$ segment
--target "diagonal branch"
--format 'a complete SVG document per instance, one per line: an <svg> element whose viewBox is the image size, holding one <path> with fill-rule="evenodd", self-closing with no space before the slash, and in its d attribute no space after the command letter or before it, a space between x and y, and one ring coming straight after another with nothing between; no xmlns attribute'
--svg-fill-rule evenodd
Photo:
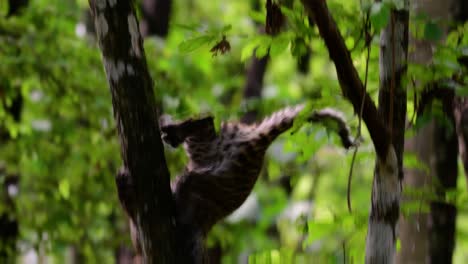
<svg viewBox="0 0 468 264"><path fill-rule="evenodd" d="M313 18L319 30L320 35L324 40L329 52L330 56L334 63L343 94L352 104L355 112L360 113L362 100L364 100L363 112L362 117L368 129L378 156L383 159L386 157L390 143L390 135L388 129L382 121L379 115L375 104L367 92L366 94L364 87L354 66L349 52L339 31L329 11L325 0L301 0L309 16Z"/></svg>

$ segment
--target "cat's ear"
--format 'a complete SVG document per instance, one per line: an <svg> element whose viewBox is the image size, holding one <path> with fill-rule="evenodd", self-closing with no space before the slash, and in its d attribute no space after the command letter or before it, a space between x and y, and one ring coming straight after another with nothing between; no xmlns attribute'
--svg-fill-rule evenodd
<svg viewBox="0 0 468 264"><path fill-rule="evenodd" d="M164 142L170 145L175 148L176 147L182 143L186 139L183 135L183 131L181 131L180 125L174 124L168 124L170 125L165 125L160 127L161 133L161 137Z"/></svg>
<svg viewBox="0 0 468 264"><path fill-rule="evenodd" d="M174 122L171 116L166 114L164 114L160 116L159 121L159 125L161 133L161 137L164 142L170 145L175 148L183 142L185 138L181 130L181 123L179 122Z"/></svg>

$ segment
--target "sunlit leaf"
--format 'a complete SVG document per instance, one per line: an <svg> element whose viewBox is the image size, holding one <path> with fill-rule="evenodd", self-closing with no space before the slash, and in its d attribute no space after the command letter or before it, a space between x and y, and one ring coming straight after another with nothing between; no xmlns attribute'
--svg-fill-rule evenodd
<svg viewBox="0 0 468 264"><path fill-rule="evenodd" d="M215 36L209 35L204 35L187 40L179 44L179 51L180 51L185 53L193 51L203 46L203 45L207 45L214 41L215 40Z"/></svg>

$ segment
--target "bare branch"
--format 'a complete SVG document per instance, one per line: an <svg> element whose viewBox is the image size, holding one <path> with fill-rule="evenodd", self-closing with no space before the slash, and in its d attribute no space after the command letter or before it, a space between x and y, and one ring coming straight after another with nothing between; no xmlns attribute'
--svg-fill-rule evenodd
<svg viewBox="0 0 468 264"><path fill-rule="evenodd" d="M338 29L335 22L332 17L324 0L301 0L309 16L313 18L319 30L321 36L324 40L329 52L331 58L335 64L336 69L341 88L344 96L351 102L356 113L360 112L362 100L364 99L363 113L362 117L368 129L377 153L380 158L385 159L390 145L390 136L389 132L379 115L375 104L365 89L353 64L350 54Z"/></svg>

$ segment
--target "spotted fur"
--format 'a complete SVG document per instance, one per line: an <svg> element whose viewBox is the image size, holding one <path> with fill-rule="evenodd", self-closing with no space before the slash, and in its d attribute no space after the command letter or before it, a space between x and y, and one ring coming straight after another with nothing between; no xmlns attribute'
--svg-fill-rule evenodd
<svg viewBox="0 0 468 264"><path fill-rule="evenodd" d="M197 232L192 237L198 241L186 241L188 250L200 250L199 236L203 237L215 223L237 209L245 200L250 193L257 179L262 167L263 160L266 150L276 137L292 127L294 120L304 107L303 105L288 107L274 113L257 124L247 125L236 122L222 123L219 133L215 131L212 116L196 120L191 119L181 122L175 122L161 121L162 140L174 147L183 144L189 160L184 172L172 184L178 217L179 231L189 233ZM312 122L327 118L338 119L340 130L348 131L345 123L341 115L330 114L329 109L312 113L308 120ZM343 144L348 147L352 144L342 138ZM345 133L347 137L349 141L349 133Z"/></svg>

